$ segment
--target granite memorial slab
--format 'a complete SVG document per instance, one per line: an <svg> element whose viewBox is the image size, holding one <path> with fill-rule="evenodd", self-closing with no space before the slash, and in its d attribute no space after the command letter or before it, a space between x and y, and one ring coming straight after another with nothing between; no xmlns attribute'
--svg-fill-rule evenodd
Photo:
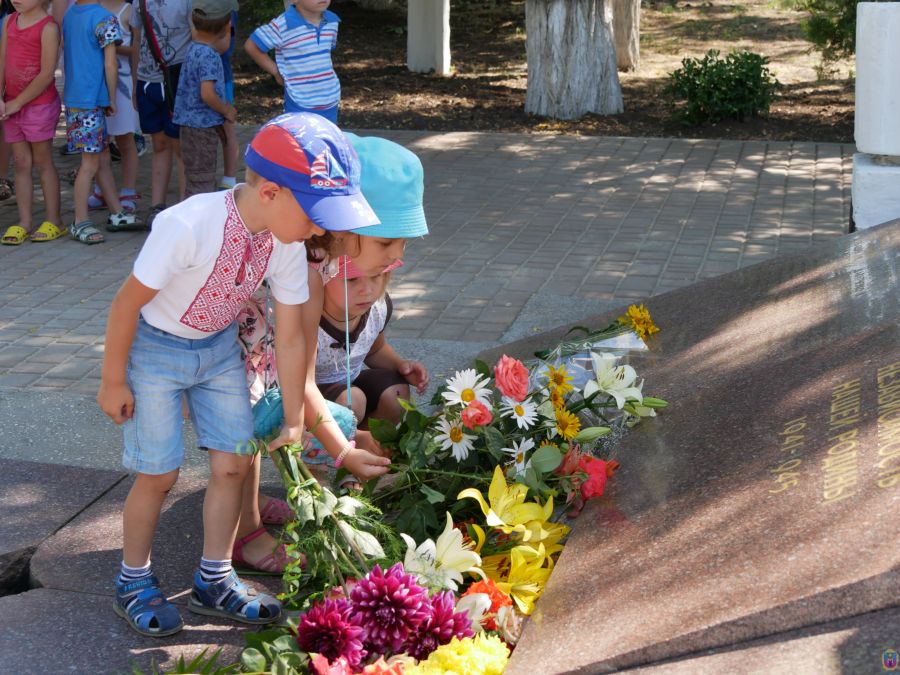
<svg viewBox="0 0 900 675"><path fill-rule="evenodd" d="M27 560L40 543L77 515L125 477L125 473L16 460L0 459L0 511L4 515L0 521L0 596L10 591L10 586L17 586L21 575L27 568Z"/></svg>
<svg viewBox="0 0 900 675"><path fill-rule="evenodd" d="M28 674L87 673L94 675L117 675L134 672L135 666L145 673L157 672L150 669L154 663L163 672L173 669L178 658L183 656L187 663L208 647L207 656L222 647L218 662L220 666L237 662L245 642L243 633L255 627L239 627L229 622L220 622L184 611L185 629L174 636L163 638L144 637L135 633L112 611L112 597L47 589L37 589L0 598L0 656L3 672L24 675Z"/></svg>
<svg viewBox="0 0 900 675"><path fill-rule="evenodd" d="M52 589L112 596L114 578L119 569L122 543L122 510L133 481L128 477L70 523L40 545L32 557L30 569L32 585ZM185 605L202 551L202 507L206 484L204 479L181 476L164 504L154 542L152 560L154 573L159 577L163 589L175 604ZM281 577L255 576L244 580L259 590L272 593L281 591ZM283 491L271 484L265 484L262 490L268 494L283 495Z"/></svg>
<svg viewBox="0 0 900 675"><path fill-rule="evenodd" d="M650 299L645 303L661 330L631 363L646 381L645 391L670 401L670 408L626 434L616 453L622 466L602 499L591 501L579 519L509 665L509 673L611 672L900 605L900 332L898 328L897 258L900 253L900 220L825 243L802 255L786 256ZM525 358L564 334L564 328L481 354L490 363L502 352ZM618 314L613 312L588 323L602 328Z"/></svg>

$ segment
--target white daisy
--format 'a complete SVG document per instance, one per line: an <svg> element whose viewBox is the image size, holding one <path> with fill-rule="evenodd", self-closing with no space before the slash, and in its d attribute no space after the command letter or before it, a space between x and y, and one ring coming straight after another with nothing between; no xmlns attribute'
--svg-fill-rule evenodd
<svg viewBox="0 0 900 675"><path fill-rule="evenodd" d="M487 386L488 380L484 378L480 378L474 369L467 369L458 372L447 381L448 389L443 395L449 405L459 405L466 406L474 400L477 400L490 407L490 391Z"/></svg>
<svg viewBox="0 0 900 675"><path fill-rule="evenodd" d="M435 436L435 440L441 443L443 450L451 449L454 458L458 461L462 461L466 459L472 448L472 442L477 436L468 435L464 433L461 421L450 422L443 418L438 421L438 426L441 433Z"/></svg>
<svg viewBox="0 0 900 675"><path fill-rule="evenodd" d="M523 475L530 464L530 461L526 462L526 456L527 452L535 447L534 442L530 439L526 438L519 443L513 441L513 448L503 448L503 452L513 457L515 464L515 470L517 478Z"/></svg>
<svg viewBox="0 0 900 675"><path fill-rule="evenodd" d="M537 406L531 401L527 399L519 402L504 396L501 412L504 416L509 417L515 420L519 429L525 430L530 428L535 423L537 415Z"/></svg>

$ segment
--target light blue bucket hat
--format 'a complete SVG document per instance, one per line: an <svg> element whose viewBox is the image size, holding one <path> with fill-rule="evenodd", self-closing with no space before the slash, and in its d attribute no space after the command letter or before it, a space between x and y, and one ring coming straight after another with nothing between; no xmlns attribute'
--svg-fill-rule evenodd
<svg viewBox="0 0 900 675"><path fill-rule="evenodd" d="M420 160L413 152L396 143L380 137L361 137L351 133L344 133L359 157L361 168L361 188L363 195L381 223L350 231L365 236L391 238L412 238L427 235L428 231L423 205L424 189L424 171Z"/></svg>

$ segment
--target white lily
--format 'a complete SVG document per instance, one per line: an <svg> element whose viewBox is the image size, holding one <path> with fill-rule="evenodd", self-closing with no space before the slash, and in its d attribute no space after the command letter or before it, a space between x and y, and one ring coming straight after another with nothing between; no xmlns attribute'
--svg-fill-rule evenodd
<svg viewBox="0 0 900 675"><path fill-rule="evenodd" d="M462 533L454 527L451 516L447 512L446 517L447 521L444 530L435 542L428 538L417 547L415 541L407 534L400 534L408 546L403 567L409 572L416 575L420 581L429 587L456 591L459 583L463 581L463 573L473 572L484 578L481 568L481 556L472 550L473 544L464 542Z"/></svg>
<svg viewBox="0 0 900 675"><path fill-rule="evenodd" d="M594 380L590 380L584 387L584 397L586 398L598 391L608 394L614 398L618 408L622 409L626 402L633 400L641 403L643 399L640 387L633 386L637 376L636 370L628 365L616 366L617 356L607 353L597 354L592 352L591 357L593 362Z"/></svg>
<svg viewBox="0 0 900 675"><path fill-rule="evenodd" d="M638 423L639 423L640 419L646 417L656 417L657 415L655 409L632 401L625 405L626 412L630 413L626 423L630 429ZM641 380L640 384L636 387L641 392L645 380Z"/></svg>
<svg viewBox="0 0 900 675"><path fill-rule="evenodd" d="M473 628L478 632L483 630L483 623L486 619L491 607L492 603L490 596L485 593L473 593L459 598L455 608L457 612L465 613L470 620Z"/></svg>

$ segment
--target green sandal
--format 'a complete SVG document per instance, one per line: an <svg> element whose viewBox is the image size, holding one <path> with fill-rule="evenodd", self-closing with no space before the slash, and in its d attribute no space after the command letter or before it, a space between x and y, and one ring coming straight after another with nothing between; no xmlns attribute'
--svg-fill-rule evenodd
<svg viewBox="0 0 900 675"><path fill-rule="evenodd" d="M82 243L89 245L98 244L104 242L105 238L102 232L94 226L93 221L84 221L74 224L69 227L72 238Z"/></svg>

